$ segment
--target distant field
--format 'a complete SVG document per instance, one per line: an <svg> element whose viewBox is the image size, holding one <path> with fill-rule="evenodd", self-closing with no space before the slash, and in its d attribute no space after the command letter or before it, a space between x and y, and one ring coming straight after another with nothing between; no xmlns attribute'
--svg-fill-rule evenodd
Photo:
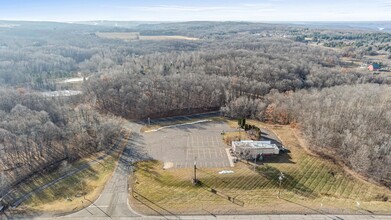
<svg viewBox="0 0 391 220"><path fill-rule="evenodd" d="M237 163L234 168L198 168L198 178L202 184L198 186L192 186L191 179L193 174L192 169L180 169L162 170L162 162L154 161L141 162L136 165L133 196L130 197L131 203L141 213L157 215L161 214L166 215L187 214L191 213L198 214L258 213L350 213L354 214L391 213L391 191L384 187L378 186L346 173L343 169L332 162L309 154L304 150L292 129L288 126L275 126L252 122L274 132L290 150L288 154L269 160L254 171L254 167L245 163ZM281 193L281 199L277 198L279 185L278 178L280 171L284 173L285 178L282 182ZM218 174L223 170L233 170L234 174Z"/></svg>
<svg viewBox="0 0 391 220"><path fill-rule="evenodd" d="M127 41L134 40L194 40L200 40L197 38L195 38L183 36L143 36L141 35L137 32L100 32L96 33L96 35L102 38L114 39L118 39Z"/></svg>

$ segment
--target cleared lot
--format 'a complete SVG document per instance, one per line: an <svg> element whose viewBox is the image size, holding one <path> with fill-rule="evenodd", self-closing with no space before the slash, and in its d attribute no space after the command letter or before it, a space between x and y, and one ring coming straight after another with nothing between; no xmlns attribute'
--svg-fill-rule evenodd
<svg viewBox="0 0 391 220"><path fill-rule="evenodd" d="M228 167L230 166L227 154L225 148L230 147L223 143L221 132L223 131L234 130L225 123L221 122L206 122L204 123L189 125L185 125L173 128L169 128L161 130L155 132L145 133L144 137L148 151L149 156L154 159L162 161L167 164L171 164L170 167L175 168L191 168L194 164L194 160L196 159L198 167Z"/></svg>
<svg viewBox="0 0 391 220"><path fill-rule="evenodd" d="M269 158L255 169L253 165L239 162L232 168L199 167L196 174L200 184L195 187L191 181L193 176L191 152L188 156L189 160L186 168L162 170L163 163L156 161L149 161L141 162L136 165L135 178L136 182L133 186L130 198L132 206L140 212L147 214L158 215L201 214L211 215L222 214L261 214L273 213L318 214L340 213L347 214L390 214L391 204L389 200L391 193L389 189L368 182L346 172L339 166L330 161L308 153L303 147L300 136L289 126L278 126L250 121L260 127L275 134L267 137L279 137L283 145L289 148L289 152L274 158ZM198 140L197 136L209 136L227 126L221 123L201 124L184 129L163 129L159 134L166 135L165 139L156 140L157 144L166 140L171 142L184 135L183 141L195 141L188 146L208 146L203 138ZM162 157L171 158L169 145L160 153ZM212 162L207 156L214 153L196 149L198 155L205 155L207 161ZM279 191L279 175L283 171L284 177L281 183L281 192L280 199L276 198ZM184 148L182 154L186 158L185 150L190 148ZM236 126L236 121L231 121L231 125ZM232 171L224 174L220 171ZM183 142L182 147L188 145ZM209 139L209 144L214 142ZM158 135L157 132L150 135Z"/></svg>

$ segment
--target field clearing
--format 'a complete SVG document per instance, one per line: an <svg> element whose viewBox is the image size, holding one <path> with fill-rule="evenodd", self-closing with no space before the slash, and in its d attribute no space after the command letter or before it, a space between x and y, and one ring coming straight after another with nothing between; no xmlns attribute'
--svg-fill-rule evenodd
<svg viewBox="0 0 391 220"><path fill-rule="evenodd" d="M169 36L170 35L152 36L143 36L141 35L137 32L99 32L95 34L101 38L114 39L118 39L126 41L139 40L187 40L192 41L199 40L199 38L188 37L186 36L173 35Z"/></svg>
<svg viewBox="0 0 391 220"><path fill-rule="evenodd" d="M124 138L119 144L121 145L112 153L102 160L92 164L90 167L64 179L56 183L52 186L30 197L19 209L25 210L26 209L35 212L58 213L68 213L80 210L88 206L97 199L111 176L118 162L117 163L120 154L127 143ZM105 156L101 154L97 154L87 159L80 160L70 165L72 167L80 167L90 162L94 162L100 157ZM39 183L44 184L49 179L53 179L57 176L58 172L53 172L35 180L35 184Z"/></svg>
<svg viewBox="0 0 391 220"><path fill-rule="evenodd" d="M384 187L378 186L355 177L346 173L343 169L332 162L307 153L300 144L291 127L287 126L275 126L254 121L248 121L273 132L282 140L284 146L290 149L288 155L291 160L269 160L254 171L254 166L244 163L237 163L234 168L201 168L197 170L197 175L201 185L193 186L191 182L193 173L192 169L180 169L162 170L162 162L154 161L139 162L135 172L134 187L130 198L132 206L142 213L156 215L197 214L224 214L247 213L251 214L272 213L313 213L322 214L326 213L353 214L391 214L390 190ZM281 189L281 199L277 198L279 186L278 177L280 171L284 173L285 177L282 182ZM223 170L233 170L234 174L218 174ZM231 126L235 126L236 122L230 121Z"/></svg>

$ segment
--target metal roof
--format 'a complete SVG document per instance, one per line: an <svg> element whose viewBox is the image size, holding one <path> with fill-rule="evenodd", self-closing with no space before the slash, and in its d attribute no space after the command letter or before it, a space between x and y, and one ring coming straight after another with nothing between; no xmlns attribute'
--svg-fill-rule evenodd
<svg viewBox="0 0 391 220"><path fill-rule="evenodd" d="M248 140L245 140L241 141L233 141L233 144L238 147L245 148L270 148L279 149L277 145L275 144L271 144L271 142L269 141L256 141Z"/></svg>

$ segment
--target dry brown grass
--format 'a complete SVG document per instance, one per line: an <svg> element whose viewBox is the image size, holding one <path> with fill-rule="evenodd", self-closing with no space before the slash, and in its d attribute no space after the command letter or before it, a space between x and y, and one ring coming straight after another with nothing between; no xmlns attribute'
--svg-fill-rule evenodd
<svg viewBox="0 0 391 220"><path fill-rule="evenodd" d="M180 36L176 35L177 36L140 36L140 39L143 40L185 40L194 41L199 40L199 38L189 37L184 36Z"/></svg>
<svg viewBox="0 0 391 220"><path fill-rule="evenodd" d="M90 201L95 201L98 197L103 189L108 179L110 178L115 166L115 159L111 156L100 163L95 164L91 167L73 176L67 178L49 188L48 188L37 194L32 196L23 206L28 209L35 211L50 213L67 213L79 210L90 205Z"/></svg>
<svg viewBox="0 0 391 220"><path fill-rule="evenodd" d="M240 130L242 131L232 132L225 132L223 138L225 144L230 145L231 145L232 141L249 140L251 140L251 137L248 135L249 134L242 129Z"/></svg>
<svg viewBox="0 0 391 220"><path fill-rule="evenodd" d="M82 209L90 205L91 201L95 201L99 196L103 190L107 182L111 177L115 168L117 165L120 154L127 143L126 140L131 133L127 133L125 138L123 139L118 148L113 154L108 156L103 160L97 163L92 164L89 168L82 171L72 176L65 178L52 186L32 196L24 203L22 205L21 209L27 209L36 212L40 212L53 213L57 214L74 212ZM97 154L71 164L70 166L78 167L96 160L103 154ZM44 179L51 175L56 175L56 172L54 172L42 177L42 184L45 184Z"/></svg>

